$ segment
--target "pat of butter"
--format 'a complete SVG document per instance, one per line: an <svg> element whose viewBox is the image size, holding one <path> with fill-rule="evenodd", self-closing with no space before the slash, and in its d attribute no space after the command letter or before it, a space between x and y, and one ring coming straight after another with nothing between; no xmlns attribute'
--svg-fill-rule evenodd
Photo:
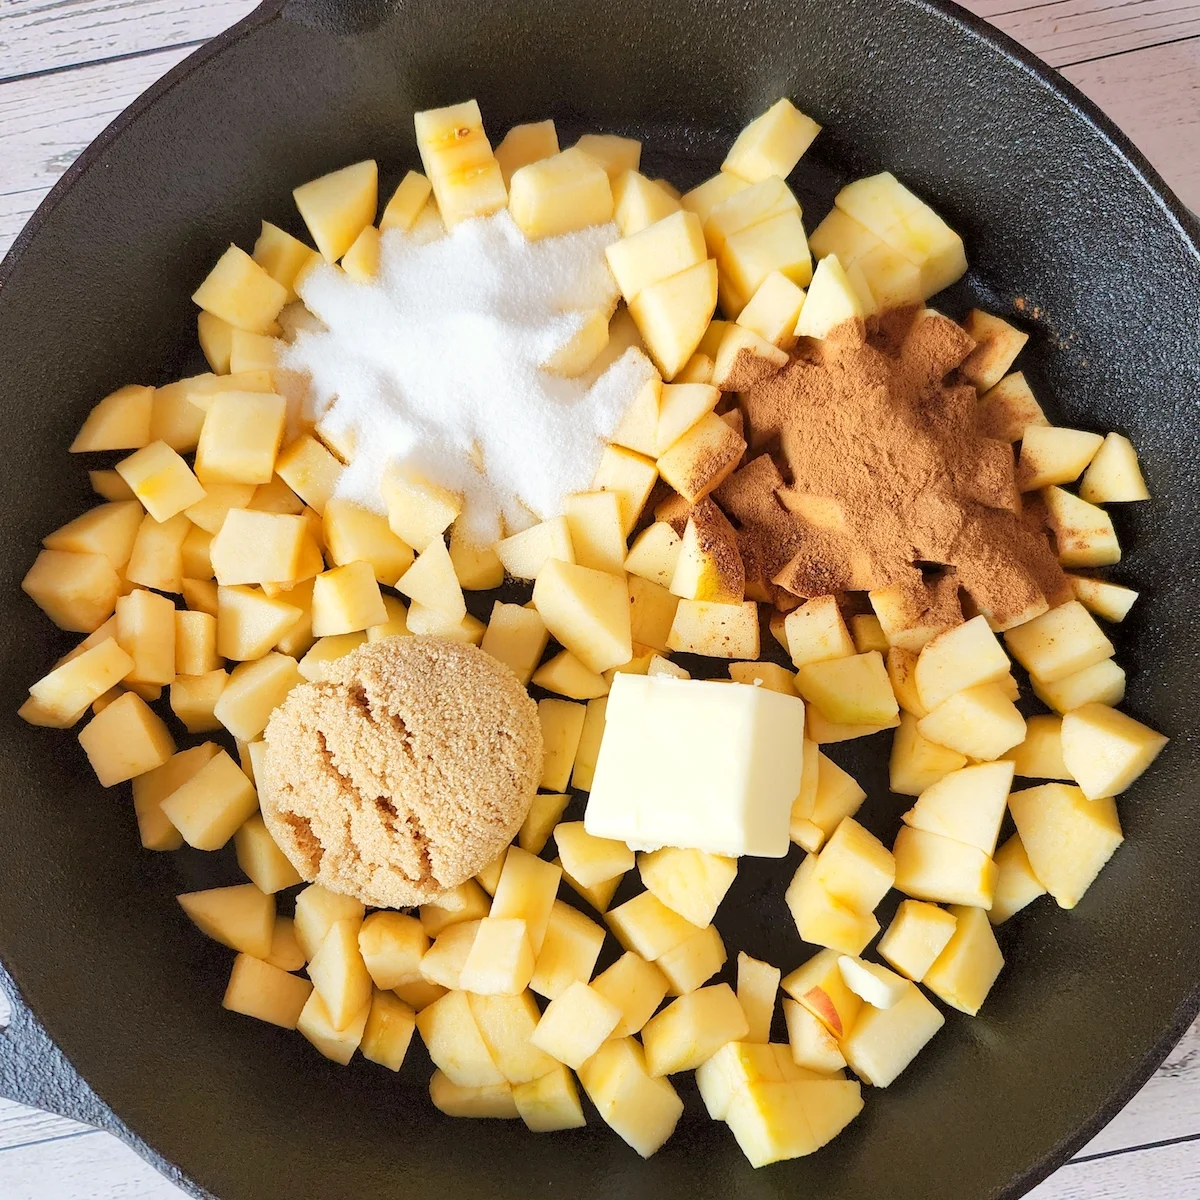
<svg viewBox="0 0 1200 1200"><path fill-rule="evenodd" d="M607 705L604 731L585 817L585 828L589 834L627 842L636 848L681 847L727 856L785 857L789 849L789 821L792 804L802 788L804 705L801 699L750 685L619 673L614 677Z"/></svg>

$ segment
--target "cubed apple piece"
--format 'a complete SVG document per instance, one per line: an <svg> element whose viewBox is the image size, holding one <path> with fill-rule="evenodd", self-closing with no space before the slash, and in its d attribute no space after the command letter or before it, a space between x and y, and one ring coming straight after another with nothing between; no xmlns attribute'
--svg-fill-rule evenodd
<svg viewBox="0 0 1200 1200"><path fill-rule="evenodd" d="M716 927L711 925L693 934L678 945L660 955L655 963L667 979L672 994L683 995L693 992L707 982L721 970L727 959L727 951Z"/></svg>
<svg viewBox="0 0 1200 1200"><path fill-rule="evenodd" d="M643 288L628 306L653 362L666 380L673 379L693 355L711 320L717 301L717 263L707 259Z"/></svg>
<svg viewBox="0 0 1200 1200"><path fill-rule="evenodd" d="M688 519L677 558L677 564L670 583L670 591L681 598L724 604L741 604L745 598L745 571L738 547L737 534L728 520L712 502L706 499L695 507Z"/></svg>
<svg viewBox="0 0 1200 1200"><path fill-rule="evenodd" d="M557 1063L552 1070L536 1079L512 1086L513 1100L524 1123L532 1132L546 1132L583 1127L586 1123L573 1077L568 1069Z"/></svg>
<svg viewBox="0 0 1200 1200"><path fill-rule="evenodd" d="M312 604L312 632L317 637L362 631L388 620L372 565L359 560L317 575L314 585ZM446 557L446 565L450 581L455 579ZM465 608L455 619L460 620L465 613ZM453 586L462 599L455 580Z"/></svg>
<svg viewBox="0 0 1200 1200"><path fill-rule="evenodd" d="M552 794L539 794L534 797L528 814L521 828L518 838L519 847L532 855L540 854L550 836L551 832L560 819L570 801L571 797L569 793Z"/></svg>
<svg viewBox="0 0 1200 1200"><path fill-rule="evenodd" d="M1022 492L1034 491L1050 485L1069 483L1077 479L1092 460L1104 440L1100 435L1085 431L1049 426L1034 425L1023 431L1020 457L1017 467L1017 483Z"/></svg>
<svg viewBox="0 0 1200 1200"><path fill-rule="evenodd" d="M139 696L132 692L126 692L106 707L80 731L78 738L101 785L109 787L161 766L171 758L176 748L167 727Z"/></svg>
<svg viewBox="0 0 1200 1200"><path fill-rule="evenodd" d="M432 189L429 179L419 172L408 170L387 203L380 218L379 225L381 233L391 229L400 229L406 232L411 230L430 197ZM507 185L507 174L504 181Z"/></svg>
<svg viewBox="0 0 1200 1200"><path fill-rule="evenodd" d="M614 203L614 220L624 238L629 238L681 209L680 202L658 183L649 179L634 169L628 169L617 175L611 181Z"/></svg>
<svg viewBox="0 0 1200 1200"><path fill-rule="evenodd" d="M206 414L204 409L188 400L188 390L194 385L195 379L184 379L155 389L152 402L150 441L161 440L179 453L195 451Z"/></svg>
<svg viewBox="0 0 1200 1200"><path fill-rule="evenodd" d="M665 655L667 651L670 633L678 610L679 599L665 588L644 578L634 576L627 579L630 607L630 631L634 646L643 646ZM647 673L651 670L648 664Z"/></svg>
<svg viewBox="0 0 1200 1200"><path fill-rule="evenodd" d="M705 222L717 205L751 186L749 182L735 175L722 171L686 193L681 198L681 203L684 208L694 212Z"/></svg>
<svg viewBox="0 0 1200 1200"><path fill-rule="evenodd" d="M895 865L890 852L877 838L850 817L846 817L837 827L817 857L812 879L834 900L855 913L866 914L874 910L892 885L895 875Z"/></svg>
<svg viewBox="0 0 1200 1200"><path fill-rule="evenodd" d="M311 961L327 934L337 922L347 920L362 926L364 915L364 907L361 902L352 897L332 892L320 885L311 884L296 895L294 929L307 961Z"/></svg>
<svg viewBox="0 0 1200 1200"><path fill-rule="evenodd" d="M327 262L335 262L343 256L364 228L374 223L378 201L378 169L374 160L365 160L322 176L294 189L293 196L302 217L319 250Z"/></svg>
<svg viewBox="0 0 1200 1200"><path fill-rule="evenodd" d="M983 616L977 616L964 624L935 636L922 649L915 668L915 682L921 705L929 712L956 692L981 684L1000 679L1010 672L1010 663L1004 649Z"/></svg>
<svg viewBox="0 0 1200 1200"><path fill-rule="evenodd" d="M91 634L112 615L121 589L121 579L105 555L42 549L20 586L60 629Z"/></svg>
<svg viewBox="0 0 1200 1200"><path fill-rule="evenodd" d="M1150 499L1150 493L1145 483L1136 452L1128 437L1115 433L1108 433L1093 457L1080 485L1079 494L1081 499L1092 504L1141 501Z"/></svg>
<svg viewBox="0 0 1200 1200"><path fill-rule="evenodd" d="M977 848L990 857L994 852L1014 773L1014 764L1010 761L997 761L968 766L948 774L921 793L916 805L903 816L905 823L911 827L952 839Z"/></svg>
<svg viewBox="0 0 1200 1200"><path fill-rule="evenodd" d="M230 510L248 508L252 502L256 489L255 484L227 483L211 483L204 490L203 499L185 509L189 521L195 526L211 535L216 535L224 524Z"/></svg>
<svg viewBox="0 0 1200 1200"><path fill-rule="evenodd" d="M870 912L862 913L854 911L832 896L815 877L817 857L809 853L801 863L784 897L802 939L812 944L835 949L844 954L859 954L879 930L879 923Z"/></svg>
<svg viewBox="0 0 1200 1200"><path fill-rule="evenodd" d="M515 578L536 579L546 562L553 558L573 565L576 560L567 519L562 516L532 526L497 543L494 549L507 573Z"/></svg>
<svg viewBox="0 0 1200 1200"><path fill-rule="evenodd" d="M271 329L288 296L287 289L277 282L243 250L231 244L193 295L192 300L202 309L234 326L251 332L264 333Z"/></svg>
<svg viewBox="0 0 1200 1200"><path fill-rule="evenodd" d="M281 396L269 393L223 392L214 396L204 420L196 453L195 472L201 483L250 483L258 485L271 483L276 459L284 432L287 401Z"/></svg>
<svg viewBox="0 0 1200 1200"><path fill-rule="evenodd" d="M1041 896L1047 894L1047 890L1035 875L1019 835L1014 833L996 853L995 858L999 873L992 907L988 912L989 919L994 926L1002 923Z"/></svg>
<svg viewBox="0 0 1200 1200"><path fill-rule="evenodd" d="M392 532L385 518L348 500L334 498L326 504L323 519L323 533L331 562L336 566L343 566L355 561L370 562L378 582L391 584L404 575L413 563L413 552L410 546Z"/></svg>
<svg viewBox="0 0 1200 1200"><path fill-rule="evenodd" d="M853 656L857 651L833 595L811 599L787 615L784 623L787 646L794 665L798 668L814 663Z"/></svg>
<svg viewBox="0 0 1200 1200"><path fill-rule="evenodd" d="M650 379L640 387L624 412L621 421L611 437L611 441L621 447L654 458L659 452L657 433L661 400L662 382L655 370Z"/></svg>
<svg viewBox="0 0 1200 1200"><path fill-rule="evenodd" d="M905 826L898 832L893 850L896 867L895 887L906 895L934 902L971 904L986 909L991 907L998 871L992 859L977 848L943 836Z"/></svg>
<svg viewBox="0 0 1200 1200"><path fill-rule="evenodd" d="M613 492L598 491L571 495L567 499L566 521L568 528L567 544L571 547L574 561L580 565L618 575L623 572L626 553L625 538L619 497ZM564 558L562 553L552 553L549 557Z"/></svg>
<svg viewBox="0 0 1200 1200"><path fill-rule="evenodd" d="M144 589L135 589L128 594L119 598L116 605L116 640L131 658L134 664L124 677L131 684L166 685L173 681L177 670L176 625L176 609L168 598ZM202 670L180 674L201 674L220 665L215 656L215 622L205 614L186 613L184 617L200 617L212 623L211 640L213 653L201 663L190 663L185 660L184 665L199 665Z"/></svg>
<svg viewBox="0 0 1200 1200"><path fill-rule="evenodd" d="M302 877L273 839L260 814L255 812L235 833L235 845L238 864L242 870L263 893L272 894L302 882Z"/></svg>
<svg viewBox="0 0 1200 1200"><path fill-rule="evenodd" d="M267 653L303 616L303 610L280 599L272 599L256 588L241 586L222 587L217 592L217 617L216 652L221 657L242 662L258 659Z"/></svg>
<svg viewBox="0 0 1200 1200"><path fill-rule="evenodd" d="M846 1065L846 1060L839 1046L839 1042L822 1021L796 1000L784 998L783 1006L792 1058L797 1065L821 1075L831 1075L842 1071Z"/></svg>
<svg viewBox="0 0 1200 1200"><path fill-rule="evenodd" d="M771 221L781 215L790 212L799 215L800 204L784 180L778 176L770 176L751 185L732 192L715 204L703 218L705 236L709 251L713 256L719 258L727 248L730 239L741 233ZM702 340L701 349L714 358L716 346L725 330L721 329ZM740 298L739 308L751 297L748 293ZM727 312L726 316L732 320L735 315Z"/></svg>
<svg viewBox="0 0 1200 1200"><path fill-rule="evenodd" d="M757 604L753 600L738 604L722 604L689 600L680 600L667 642L670 650L728 659L757 659L760 648Z"/></svg>
<svg viewBox="0 0 1200 1200"><path fill-rule="evenodd" d="M822 714L835 723L852 724L884 724L898 717L899 710L882 656L877 651L806 664L797 669L796 689L804 699L821 710Z"/></svg>
<svg viewBox="0 0 1200 1200"><path fill-rule="evenodd" d="M847 266L859 261L870 252L886 245L863 225L836 206L816 227L810 237L810 245L817 258L822 259L834 253Z"/></svg>
<svg viewBox="0 0 1200 1200"><path fill-rule="evenodd" d="M89 481L93 491L105 500L111 502L135 500L132 490L114 470L108 469L88 471Z"/></svg>
<svg viewBox="0 0 1200 1200"><path fill-rule="evenodd" d="M393 911L378 911L372 913L362 922L358 932L359 951L376 987L388 992L401 985L421 980L420 962L431 942L418 918Z"/></svg>
<svg viewBox="0 0 1200 1200"><path fill-rule="evenodd" d="M903 998L909 985L908 980L881 965L852 956L842 955L838 961L839 969L847 986L864 1000L869 1007L884 1010L891 1008Z"/></svg>
<svg viewBox="0 0 1200 1200"><path fill-rule="evenodd" d="M845 818L853 816L866 798L866 793L851 776L819 750L817 756L817 778L811 809L804 819L811 828L807 831L813 838L797 842L814 855L825 839L833 833Z"/></svg>
<svg viewBox="0 0 1200 1200"><path fill-rule="evenodd" d="M739 951L737 962L737 998L749 1025L749 1032L744 1040L755 1043L768 1043L782 971L770 964Z"/></svg>
<svg viewBox="0 0 1200 1200"><path fill-rule="evenodd" d="M151 442L150 427L154 388L140 385L126 385L107 395L92 408L68 450L73 453L143 448Z"/></svg>
<svg viewBox="0 0 1200 1200"><path fill-rule="evenodd" d="M666 906L653 893L646 891L607 913L605 920L623 947L652 962L699 932L700 928Z"/></svg>
<svg viewBox="0 0 1200 1200"><path fill-rule="evenodd" d="M659 901L694 925L702 928L710 924L721 901L737 875L737 860L696 850L669 847L638 855L638 867L644 885Z"/></svg>
<svg viewBox="0 0 1200 1200"><path fill-rule="evenodd" d="M546 790L561 792L569 783L586 713L585 705L545 698L537 703L542 730L544 757L542 774L539 786Z"/></svg>
<svg viewBox="0 0 1200 1200"><path fill-rule="evenodd" d="M924 737L919 730L917 717L910 712L901 712L900 723L893 740L889 769L891 790L902 795L918 796L947 775L964 767L967 761L965 755L937 744Z"/></svg>
<svg viewBox="0 0 1200 1200"><path fill-rule="evenodd" d="M488 917L481 920L469 953L460 974L460 986L465 990L481 995L518 995L525 991L533 974L535 957L528 938L525 923L522 919Z"/></svg>
<svg viewBox="0 0 1200 1200"><path fill-rule="evenodd" d="M188 845L200 850L217 850L224 846L240 827L258 809L258 798L254 787L238 765L225 751L219 751L160 803L163 813L179 831Z"/></svg>
<svg viewBox="0 0 1200 1200"><path fill-rule="evenodd" d="M1068 579L1075 597L1081 603L1091 612L1105 620L1115 623L1123 621L1138 598L1139 593L1133 589L1104 580L1068 574Z"/></svg>
<svg viewBox="0 0 1200 1200"><path fill-rule="evenodd" d="M418 1013L448 993L448 989L423 979L411 983L399 985L394 991L397 996Z"/></svg>
<svg viewBox="0 0 1200 1200"><path fill-rule="evenodd" d="M311 983L247 953L240 953L235 960L223 1000L223 1008L287 1029L295 1029L312 991Z"/></svg>
<svg viewBox="0 0 1200 1200"><path fill-rule="evenodd" d="M774 270L764 279L737 318L737 323L781 351L790 351L796 342L795 330L806 296L805 291L780 271Z"/></svg>
<svg viewBox="0 0 1200 1200"><path fill-rule="evenodd" d="M785 992L809 1011L840 1041L853 1028L863 1004L862 999L847 987L838 966L840 953L833 949L824 949L782 980L782 986Z"/></svg>
<svg viewBox="0 0 1200 1200"><path fill-rule="evenodd" d="M533 1044L557 1060L576 1070L582 1067L611 1035L622 1018L622 1009L584 982L576 980L549 1003L532 1036Z"/></svg>
<svg viewBox="0 0 1200 1200"><path fill-rule="evenodd" d="M646 675L651 677L660 676L683 680L690 679L691 675L682 667L672 662L667 658L655 653L648 664Z"/></svg>
<svg viewBox="0 0 1200 1200"><path fill-rule="evenodd" d="M464 991L451 991L416 1014L416 1023L433 1062L450 1080L462 1087L483 1087L507 1083L491 1056L471 1011L469 998Z"/></svg>
<svg viewBox="0 0 1200 1200"><path fill-rule="evenodd" d="M476 545L456 522L450 531L449 552L460 586L465 590L489 590L500 586L504 579L504 569L493 547Z"/></svg>
<svg viewBox="0 0 1200 1200"><path fill-rule="evenodd" d="M490 620L480 648L509 667L524 685L529 683L546 647L549 635L543 620L537 611L515 604L507 604L497 601L493 608Z"/></svg>
<svg viewBox="0 0 1200 1200"><path fill-rule="evenodd" d="M644 1158L650 1158L672 1134L683 1111L683 1104L668 1080L654 1077L647 1070L647 1055L633 1037L608 1040L579 1070L580 1081L605 1122Z"/></svg>
<svg viewBox="0 0 1200 1200"><path fill-rule="evenodd" d="M591 670L599 672L628 661L632 655L629 596L625 581L620 577L551 558L542 568L534 585L533 602L551 634Z"/></svg>
<svg viewBox="0 0 1200 1200"><path fill-rule="evenodd" d="M1105 659L1053 683L1047 683L1031 675L1031 682L1035 695L1045 704L1057 713L1063 714L1093 703L1111 706L1119 704L1125 696L1126 678L1124 669L1111 659Z"/></svg>
<svg viewBox="0 0 1200 1200"><path fill-rule="evenodd" d="M211 560L211 544L213 535L200 527L195 526L187 531L180 550L181 560L180 565L185 578L204 580L214 579L215 575Z"/></svg>
<svg viewBox="0 0 1200 1200"><path fill-rule="evenodd" d="M880 941L878 948L880 955L898 971L915 982L920 982L953 935L957 921L952 913L927 902L916 900L906 900L901 903L888 929Z"/></svg>
<svg viewBox="0 0 1200 1200"><path fill-rule="evenodd" d="M1061 728L1061 742L1065 766L1090 800L1117 795L1126 790L1150 765L1170 739L1134 719L1103 704L1091 703L1064 715Z"/></svg>
<svg viewBox="0 0 1200 1200"><path fill-rule="evenodd" d="M604 168L610 179L614 181L627 172L637 170L640 164L642 146L639 140L612 134L583 134L578 141L575 147L587 154Z"/></svg>
<svg viewBox="0 0 1200 1200"><path fill-rule="evenodd" d="M66 729L77 722L91 705L134 670L134 660L114 637L109 637L59 665L30 688L29 693L39 712L38 724Z"/></svg>
<svg viewBox="0 0 1200 1200"><path fill-rule="evenodd" d="M370 1003L365 1004L359 1013L342 1029L336 1028L320 995L314 987L300 1015L297 1025L298 1031L325 1057L344 1066L348 1064L360 1045L370 1011Z"/></svg>
<svg viewBox="0 0 1200 1200"><path fill-rule="evenodd" d="M562 651L532 674L531 679L532 683L549 691L575 699L590 699L607 695L610 686L604 676L590 670L569 651Z"/></svg>
<svg viewBox="0 0 1200 1200"><path fill-rule="evenodd" d="M379 487L388 511L388 523L392 532L408 546L420 552L443 533L459 515L462 509L462 498L446 489L418 478L402 474L396 470L387 470Z"/></svg>
<svg viewBox="0 0 1200 1200"><path fill-rule="evenodd" d="M1115 564L1120 561L1121 551L1110 516L1102 509L1059 487L1051 486L1041 492L1047 511L1047 521L1053 534L1060 563L1065 567L1095 567Z"/></svg>
<svg viewBox="0 0 1200 1200"><path fill-rule="evenodd" d="M170 693L170 705L177 718L181 721L189 733L211 732L222 727L214 711L228 680L225 670L215 670L204 675L189 677L179 677L172 683Z"/></svg>
<svg viewBox="0 0 1200 1200"><path fill-rule="evenodd" d="M477 102L471 101L415 114L418 148L438 206L448 228L470 218L487 216L503 208L507 201L507 189L500 165L493 154L485 132Z"/></svg>
<svg viewBox="0 0 1200 1200"><path fill-rule="evenodd" d="M175 753L164 765L134 777L132 790L135 812L143 848L159 851L177 850L183 843L182 837L163 812L161 806L162 801L193 775L218 752L218 747L210 742Z"/></svg>
<svg viewBox="0 0 1200 1200"><path fill-rule="evenodd" d="M541 952L562 872L561 867L544 861L517 847L510 847L490 909L490 917L520 918L526 922L528 937L535 956Z"/></svg>
<svg viewBox="0 0 1200 1200"><path fill-rule="evenodd" d="M275 911L275 900L252 883L181 894L176 898L184 911L202 933L223 945L258 959L266 959L271 951Z"/></svg>
<svg viewBox="0 0 1200 1200"><path fill-rule="evenodd" d="M1021 441L1026 429L1033 427L1047 427L1049 422L1022 372L1016 372L1006 376L980 397L976 411L976 425L982 436L1009 442Z"/></svg>
<svg viewBox="0 0 1200 1200"><path fill-rule="evenodd" d="M292 688L303 682L295 660L287 656L273 652L255 661L242 663L234 669L214 709L215 715L234 736L245 742L255 741L261 733L274 709L279 706Z"/></svg>
<svg viewBox="0 0 1200 1200"><path fill-rule="evenodd" d="M626 953L592 982L592 988L616 1005L623 1015L610 1036L621 1038L638 1033L657 1010L668 991L669 983L659 967L631 951Z"/></svg>
<svg viewBox="0 0 1200 1200"><path fill-rule="evenodd" d="M746 449L745 439L714 413L707 413L659 457L657 468L660 476L691 504L697 503L720 485L738 465Z"/></svg>
<svg viewBox="0 0 1200 1200"><path fill-rule="evenodd" d="M801 112L787 98L783 98L745 127L739 135L722 164L722 170L753 183L774 176L787 177L821 130L821 126Z"/></svg>
<svg viewBox="0 0 1200 1200"><path fill-rule="evenodd" d="M853 1029L841 1045L847 1064L866 1082L875 1087L886 1087L895 1080L944 1024L944 1018L915 983L907 983L894 1003L886 1009L868 1006L863 1009Z"/></svg>
<svg viewBox="0 0 1200 1200"><path fill-rule="evenodd" d="M832 254L819 262L808 287L807 295L795 329L796 336L823 339L833 330L847 322L861 322L864 317L862 303L837 256Z"/></svg>
<svg viewBox="0 0 1200 1200"><path fill-rule="evenodd" d="M276 916L272 940L271 952L266 961L272 965L284 971L294 971L302 969L306 965L306 960L295 934L294 922L291 918Z"/></svg>
<svg viewBox="0 0 1200 1200"><path fill-rule="evenodd" d="M1088 799L1079 787L1054 783L1012 793L1009 805L1033 875L1063 908L1074 908L1123 839L1115 803L1111 798Z"/></svg>
<svg viewBox="0 0 1200 1200"><path fill-rule="evenodd" d="M633 530L658 477L658 469L654 462L643 455L620 446L610 445L603 450L598 468L592 484L594 489L615 492L619 497L623 532L628 536Z"/></svg>
<svg viewBox="0 0 1200 1200"><path fill-rule="evenodd" d="M325 567L305 517L240 509L231 509L208 549L214 573L219 585L264 584L284 584L317 574Z"/></svg>
<svg viewBox="0 0 1200 1200"><path fill-rule="evenodd" d="M719 249L714 250L719 271L719 298L724 315L732 319L738 318L752 296L772 273L777 272L801 288L808 286L813 278L812 258L798 207L789 206L783 210L746 228L728 233ZM710 219L706 234L715 222ZM803 308L799 321L803 321Z"/></svg>
<svg viewBox="0 0 1200 1200"><path fill-rule="evenodd" d="M427 935L434 938L451 925L477 920L490 914L491 900L478 883L472 879L440 893L435 901L420 905L420 921Z"/></svg>
<svg viewBox="0 0 1200 1200"><path fill-rule="evenodd" d="M440 537L435 537L395 584L397 590L419 604L443 613L449 620L460 621L466 614L465 601L445 543ZM348 564L338 570L349 572L353 570L362 573L360 564ZM372 570L371 581L378 593L378 587ZM323 590L320 581L314 591L314 595ZM348 632L349 630L330 630L324 632ZM363 582L363 586L370 592L370 586ZM323 632L314 625L314 632ZM319 578L329 580L328 574Z"/></svg>
<svg viewBox="0 0 1200 1200"><path fill-rule="evenodd" d="M1067 769L1063 757L1061 733L1062 717L1054 715L1036 715L1028 718L1025 740L1006 753L1005 758L1013 762L1016 775L1031 778L1072 781L1073 777Z"/></svg>
<svg viewBox="0 0 1200 1200"><path fill-rule="evenodd" d="M1000 382L1028 340L1028 335L1000 318L974 308L963 321L963 328L976 343L976 348L959 368L961 374L983 394Z"/></svg>
<svg viewBox="0 0 1200 1200"><path fill-rule="evenodd" d="M509 208L515 222L531 241L559 235L610 221L613 216L614 204L610 180L602 165L580 148L576 147L519 167L511 176L509 187Z"/></svg>
<svg viewBox="0 0 1200 1200"><path fill-rule="evenodd" d="M642 1032L647 1068L653 1078L697 1068L728 1042L742 1040L749 1031L748 1023L733 991L727 984L719 984L694 991L680 997L647 1023Z"/></svg>
<svg viewBox="0 0 1200 1200"><path fill-rule="evenodd" d="M452 641L479 645L485 631L485 624L469 613L459 621L454 621L438 610L414 602L408 610L407 625L410 634L437 637Z"/></svg>
<svg viewBox="0 0 1200 1200"><path fill-rule="evenodd" d="M928 740L975 759L986 761L994 760L1025 739L1025 721L1000 684L994 682L976 686L954 694L918 722L918 731Z"/></svg>
<svg viewBox="0 0 1200 1200"><path fill-rule="evenodd" d="M1113 655L1115 648L1087 610L1078 600L1071 600L1016 628L1008 630L1004 636L1009 652L1033 675L1047 684L1056 682Z"/></svg>
<svg viewBox="0 0 1200 1200"><path fill-rule="evenodd" d="M707 253L701 220L692 212L679 209L637 233L623 238L607 248L606 255L610 269L625 300L631 302L646 289L706 261Z"/></svg>
<svg viewBox="0 0 1200 1200"><path fill-rule="evenodd" d="M759 1043L744 1040L727 1043L697 1069L696 1082L709 1116L716 1120L725 1120L735 1095L762 1082L805 1081L821 1078L820 1074L794 1062L788 1045ZM835 1077L842 1077L839 1071Z"/></svg>
<svg viewBox="0 0 1200 1200"><path fill-rule="evenodd" d="M553 1000L575 981L589 982L604 941L604 930L571 906L555 900L542 947L537 957L530 985L531 991Z"/></svg>
<svg viewBox="0 0 1200 1200"><path fill-rule="evenodd" d="M436 935L430 948L422 958L420 967L423 979L452 990L460 990L462 973L483 917L449 925Z"/></svg>
<svg viewBox="0 0 1200 1200"><path fill-rule="evenodd" d="M364 1057L394 1071L399 1071L407 1054L415 1026L415 1013L411 1007L389 992L375 990L360 1045Z"/></svg>
<svg viewBox="0 0 1200 1200"><path fill-rule="evenodd" d="M560 823L553 832L563 867L581 884L590 887L623 874L634 866L634 854L624 842L594 836L586 832L583 821Z"/></svg>
<svg viewBox="0 0 1200 1200"><path fill-rule="evenodd" d="M42 545L47 550L104 555L118 573L128 563L143 516L142 505L133 499L103 504L95 507L43 538Z"/></svg>
<svg viewBox="0 0 1200 1200"><path fill-rule="evenodd" d="M509 130L493 152L500 166L506 188L510 186L513 174L520 168L553 156L559 153L559 142L554 121L549 119L539 122L516 125Z"/></svg>
<svg viewBox="0 0 1200 1200"><path fill-rule="evenodd" d="M277 474L302 500L319 514L323 513L335 490L343 468L341 464L325 446L310 434L302 434L280 452L275 465Z"/></svg>
<svg viewBox="0 0 1200 1200"><path fill-rule="evenodd" d="M955 932L938 958L924 976L924 984L946 1003L972 1016L977 1014L1004 965L1004 959L997 944L987 913L981 908L956 905L950 909L956 920Z"/></svg>
<svg viewBox="0 0 1200 1200"><path fill-rule="evenodd" d="M469 994L470 1010L483 1041L496 1066L510 1084L517 1085L533 1081L556 1068L556 1061L536 1046L532 1040L540 1015L532 995L525 991L515 995L491 995Z"/></svg>
<svg viewBox="0 0 1200 1200"><path fill-rule="evenodd" d="M465 1087L455 1083L439 1069L435 1069L430 1079L429 1092L431 1101L438 1110L450 1117L472 1119L517 1119L520 1115L517 1109L512 1086L506 1082L472 1087Z"/></svg>
<svg viewBox="0 0 1200 1200"><path fill-rule="evenodd" d="M350 279L363 283L371 281L378 271L381 239L380 231L372 225L367 225L361 232L343 256L341 264L343 270Z"/></svg>
<svg viewBox="0 0 1200 1200"><path fill-rule="evenodd" d="M873 614L855 614L850 618L849 626L856 651L860 654L876 651L885 657L885 666L891 649L878 618ZM889 679L892 679L892 671L888 669Z"/></svg>
<svg viewBox="0 0 1200 1200"><path fill-rule="evenodd" d="M730 678L736 682L751 686L760 686L768 690L791 696L797 695L794 685L794 674L778 664L767 662L750 662L746 663L731 663L729 667Z"/></svg>

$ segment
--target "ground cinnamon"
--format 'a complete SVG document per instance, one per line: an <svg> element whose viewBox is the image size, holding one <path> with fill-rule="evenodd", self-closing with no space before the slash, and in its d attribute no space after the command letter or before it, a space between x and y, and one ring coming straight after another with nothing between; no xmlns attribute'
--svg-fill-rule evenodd
<svg viewBox="0 0 1200 1200"><path fill-rule="evenodd" d="M740 394L751 458L715 492L716 500L737 525L749 593L781 588L799 597L895 587L916 620L923 611L946 609L947 597L965 591L971 604L1003 627L1062 599L1067 584L1043 526L1022 516L1011 445L983 435L976 426L977 392L956 373L975 343L957 324L937 314L912 309L889 314L866 330L860 322L848 322L821 341L803 340L782 370Z"/></svg>

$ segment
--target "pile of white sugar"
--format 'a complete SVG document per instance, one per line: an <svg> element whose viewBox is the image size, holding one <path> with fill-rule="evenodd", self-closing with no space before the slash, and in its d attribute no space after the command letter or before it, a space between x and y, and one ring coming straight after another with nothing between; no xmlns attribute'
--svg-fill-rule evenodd
<svg viewBox="0 0 1200 1200"><path fill-rule="evenodd" d="M421 477L464 494L464 529L478 544L489 544L509 530L564 513L567 495L588 489L604 446L654 368L640 351L628 350L601 373L568 380L543 370L542 365L577 333L590 311L613 309L618 293L603 252L619 235L611 224L536 242L527 241L505 210L492 217L465 222L440 239L423 243L398 230L383 233L378 273L369 284L358 283L328 265L315 268L300 282L299 297L326 328L300 328L280 365L308 376L305 417L355 449L336 494L383 512L380 484L386 468Z"/></svg>

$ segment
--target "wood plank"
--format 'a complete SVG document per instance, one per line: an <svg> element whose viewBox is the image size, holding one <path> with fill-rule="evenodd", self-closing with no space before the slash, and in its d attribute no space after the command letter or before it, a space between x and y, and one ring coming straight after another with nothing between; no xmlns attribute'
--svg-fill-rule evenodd
<svg viewBox="0 0 1200 1200"><path fill-rule="evenodd" d="M23 75L172 47L197 44L214 36L253 10L255 0L5 0L0 9L0 80Z"/></svg>
<svg viewBox="0 0 1200 1200"><path fill-rule="evenodd" d="M1110 1157L1068 1164L1028 1194L1027 1200L1193 1200L1200 1195L1200 1142L1190 1142Z"/></svg>
<svg viewBox="0 0 1200 1200"><path fill-rule="evenodd" d="M141 92L190 52L188 48L175 48L132 59L89 66L47 76L26 78L0 83L0 128L3 132L3 149L0 153L0 254L4 253L44 195L88 143Z"/></svg>
<svg viewBox="0 0 1200 1200"><path fill-rule="evenodd" d="M1187 206L1200 213L1200 37L1167 46L1136 51L1065 68L1062 73L1111 116L1156 167Z"/></svg>
<svg viewBox="0 0 1200 1200"><path fill-rule="evenodd" d="M1061 67L1110 55L1200 35L1200 4L1193 0L1059 0L1031 2L1027 0L962 0L964 6L1004 31L1053 66Z"/></svg>
<svg viewBox="0 0 1200 1200"><path fill-rule="evenodd" d="M58 1139L91 1129L90 1127L44 1112L6 1101L0 1101L0 1181L4 1180L2 1152L14 1147Z"/></svg>

